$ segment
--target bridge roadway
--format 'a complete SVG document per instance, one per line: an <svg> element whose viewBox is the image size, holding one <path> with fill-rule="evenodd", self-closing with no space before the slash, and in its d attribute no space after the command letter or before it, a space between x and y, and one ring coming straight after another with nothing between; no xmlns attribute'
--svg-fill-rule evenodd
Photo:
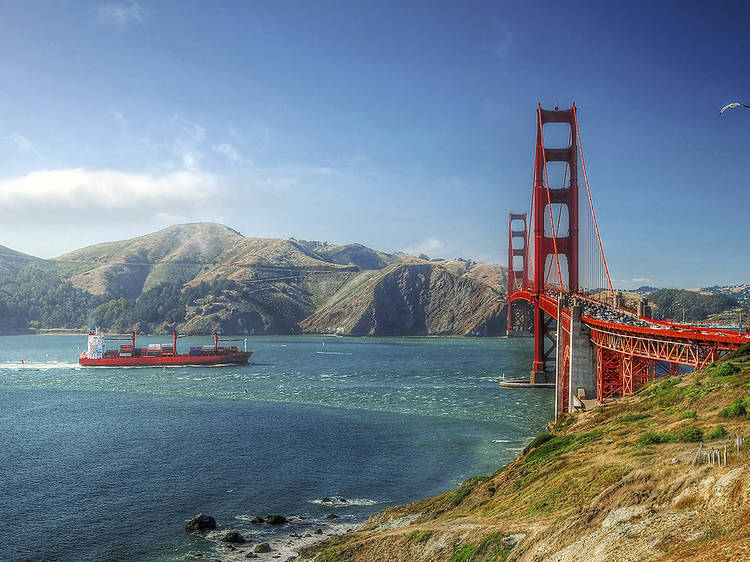
<svg viewBox="0 0 750 562"><path fill-rule="evenodd" d="M584 312L582 316L583 323L591 329L593 344L621 353L629 353L648 359L686 365L700 369L750 341L750 333L681 324L641 317L626 309L619 309L579 295L572 296L581 301ZM564 324L569 324L571 311L569 306L559 310L558 299L548 294L540 295L540 307L549 317L558 318L561 311ZM533 304L534 295L529 291L515 291L508 302L523 301Z"/></svg>
<svg viewBox="0 0 750 562"><path fill-rule="evenodd" d="M572 405L581 405L577 398L595 398L599 403L630 394L647 382L656 378L659 370L664 374L678 374L680 365L701 369L750 341L750 332L744 332L700 327L655 320L637 314L627 308L616 308L581 295L568 295L549 288L538 296L527 290L516 291L508 298L509 302L525 301L533 305L535 299L539 298L539 306L548 317L556 320L556 333L557 357L555 379L557 390L557 412L573 411ZM579 369L590 370L576 374L576 362L574 350L576 348L587 348L577 356L589 355L590 359L582 363ZM582 387L584 396L577 396Z"/></svg>

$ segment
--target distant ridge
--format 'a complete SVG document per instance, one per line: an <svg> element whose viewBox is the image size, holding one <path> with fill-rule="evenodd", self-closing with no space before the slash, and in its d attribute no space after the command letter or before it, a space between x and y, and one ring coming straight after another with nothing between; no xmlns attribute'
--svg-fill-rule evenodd
<svg viewBox="0 0 750 562"><path fill-rule="evenodd" d="M15 273L22 268L26 266L30 263L40 262L45 260L27 254L16 251L4 246L0 245L0 275L6 275Z"/></svg>
<svg viewBox="0 0 750 562"><path fill-rule="evenodd" d="M99 243L67 253L52 260L43 260L0 248L0 268L7 254L7 274L23 280L26 293L36 291L55 299L64 294L71 313L69 322L53 321L54 313L42 307L37 317L23 309L23 299L12 299L13 288L8 284L0 295L0 307L4 299L19 306L9 311L16 327L25 323L28 330L40 328L85 328L95 324L107 329L156 332L174 329L187 333L201 333L219 330L229 333L335 333L351 335L421 335L450 334L499 335L505 331L504 299L505 267L463 260L424 260L403 253L389 254L358 244L335 245L323 242L245 237L232 228L216 223L179 224L134 239ZM29 267L41 267L44 275L29 274Z"/></svg>

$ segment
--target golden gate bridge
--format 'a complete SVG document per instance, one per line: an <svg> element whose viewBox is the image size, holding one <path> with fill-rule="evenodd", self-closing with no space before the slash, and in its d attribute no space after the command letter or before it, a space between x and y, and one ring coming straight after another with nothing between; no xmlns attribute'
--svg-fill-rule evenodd
<svg viewBox="0 0 750 562"><path fill-rule="evenodd" d="M694 326L652 319L651 308L645 299L627 307L624 297L613 288L597 222L580 137L577 109L574 103L569 110L547 110L537 107L535 159L530 213L510 213L507 288L508 336L527 334L533 329L534 353L530 384L554 384L556 391L556 416L631 394L648 382L662 375L677 375L682 364L699 370L750 341L750 333ZM544 141L545 125L568 128L567 147L548 147ZM579 189L578 174L579 161L584 174L585 191ZM562 182L553 186L549 177L562 172Z"/></svg>

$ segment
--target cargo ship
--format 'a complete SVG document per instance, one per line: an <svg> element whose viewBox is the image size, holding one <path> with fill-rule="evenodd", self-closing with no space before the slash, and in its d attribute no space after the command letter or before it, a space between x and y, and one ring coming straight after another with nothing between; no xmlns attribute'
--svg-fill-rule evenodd
<svg viewBox="0 0 750 562"><path fill-rule="evenodd" d="M136 344L135 331L127 337L116 335L105 335L97 331L89 333L87 349L80 354L79 365L90 367L152 367L218 365L240 365L247 364L253 352L246 349L246 340L228 339L219 338L218 334L214 333L214 345L189 347L189 353L179 354L177 345L178 335L174 331L172 344L150 344L146 347L138 348ZM131 343L119 345L119 349L107 350L107 340L112 341L127 341ZM232 342L245 341L244 350L240 350L237 345L220 345L220 343Z"/></svg>

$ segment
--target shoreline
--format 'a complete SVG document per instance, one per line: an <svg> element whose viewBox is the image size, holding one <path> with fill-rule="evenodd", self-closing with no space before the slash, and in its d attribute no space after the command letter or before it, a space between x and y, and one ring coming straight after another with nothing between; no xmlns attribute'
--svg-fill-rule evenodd
<svg viewBox="0 0 750 562"><path fill-rule="evenodd" d="M464 339L480 339L484 340L507 339L508 335L492 335L488 336L465 334L413 334L397 335L367 334L363 335L320 333L309 332L284 334L286 333L259 334L227 333L224 336L253 338L260 337L301 337L310 336L332 338L357 339L371 338L375 339L398 338L431 339ZM85 337L89 335L89 331L78 328L48 328L33 331L6 333L0 335L9 337L20 336L73 335ZM172 336L171 331L161 333L136 333L140 337L153 337ZM199 334L185 334L186 337L207 337L212 335L201 333Z"/></svg>
<svg viewBox="0 0 750 562"><path fill-rule="evenodd" d="M212 531L204 535L204 539L213 544L213 549L210 553L198 552L187 554L187 558L198 560L214 559L229 562L243 561L248 559L285 562L298 559L301 551L317 543L350 533L360 527L367 520L366 516L361 521L341 523L331 522L322 523L316 519L306 519L290 518L288 523L283 526L284 530L274 537L262 540L254 540L252 536L245 536L245 542L236 544L222 542L221 538L230 528ZM254 552L256 545L267 543L272 550L266 552ZM316 534L317 528L323 532ZM252 553L256 556L247 556Z"/></svg>

